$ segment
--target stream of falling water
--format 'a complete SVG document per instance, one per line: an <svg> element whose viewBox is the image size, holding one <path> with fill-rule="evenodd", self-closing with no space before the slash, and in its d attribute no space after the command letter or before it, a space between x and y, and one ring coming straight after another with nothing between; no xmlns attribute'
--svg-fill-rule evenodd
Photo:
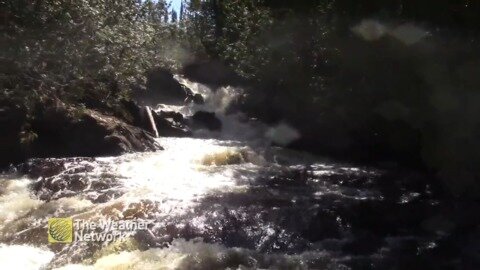
<svg viewBox="0 0 480 270"><path fill-rule="evenodd" d="M241 114L225 115L224 110L240 91L229 87L220 89L214 93L204 86L178 78L196 92L206 96L206 104L181 107L161 105L156 109L175 110L189 116L199 109L216 112L224 126L222 133L197 132L195 138L159 138L158 142L164 147L164 151L128 154L119 157L51 159L32 160L29 165L30 171L40 168L50 168L50 173L41 177L12 172L1 175L0 183L0 269L344 269L356 266L386 265L399 259L392 255L401 243L415 240L418 245L417 253L435 246L436 235L416 235L411 231L371 233L378 229L373 221L361 215L368 215L368 209L383 205L434 205L434 199L429 197L428 186L404 187L401 192L388 198L375 184L382 181L383 171L336 163L306 154L268 145L275 139L275 130L259 123L248 122ZM91 221L108 220L146 220L151 224L147 230L139 232L125 239L111 242L75 242L68 244L50 244L47 240L47 220L52 217L66 217ZM285 136L296 137L295 132L284 127ZM381 226L395 225L396 221Z"/></svg>

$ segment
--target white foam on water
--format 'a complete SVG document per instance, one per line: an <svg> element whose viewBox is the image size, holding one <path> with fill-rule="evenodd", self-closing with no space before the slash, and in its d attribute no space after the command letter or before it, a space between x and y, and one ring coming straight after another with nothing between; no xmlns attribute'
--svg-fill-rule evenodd
<svg viewBox="0 0 480 270"><path fill-rule="evenodd" d="M30 246L20 245L6 245L0 244L0 269L12 269L31 270L35 270L40 269L51 261L54 256L54 253L50 251L43 248L39 248Z"/></svg>
<svg viewBox="0 0 480 270"><path fill-rule="evenodd" d="M7 222L3 223L4 226L0 228L0 240L3 238L13 238L21 236L23 234L29 235L32 237L22 237L24 242L35 244L47 244L47 233L46 229L47 219L50 217L65 217L80 213L87 209L92 208L93 203L88 200L78 197L66 197L48 202L43 202L38 200L34 200L35 207L30 208L28 211ZM39 243L37 233L29 234L30 231L40 228L45 228L43 241ZM22 200L27 198L13 199L12 204L17 204L16 208L25 204Z"/></svg>
<svg viewBox="0 0 480 270"><path fill-rule="evenodd" d="M219 168L202 164L202 159L213 153L220 153L228 151L239 151L237 146L229 146L227 141L224 145L215 140L211 140L187 138L159 138L159 142L165 149L158 153L138 153L117 158L105 158L101 160L115 164L112 169L122 176L121 182L123 189L127 191L118 201L131 202L145 200L160 202L163 211L172 215L172 211L179 211L186 210L201 198L210 192L230 190L236 188L235 175L236 166L225 166ZM255 164L248 164L251 168L256 169Z"/></svg>
<svg viewBox="0 0 480 270"><path fill-rule="evenodd" d="M205 105L190 104L183 106L162 106L161 109L178 111L186 115L191 115L197 111L215 112L223 123L222 132L214 139L186 138L157 138L157 142L165 149L157 152L135 153L114 157L97 158L89 164L95 168L81 177L101 178L104 173L113 176L114 186L106 185L105 190L88 190L99 195L111 191L116 195L106 202L93 203L87 199L85 192L74 193L74 197L67 197L47 202L36 199L28 188L32 181L22 178L0 182L0 239L17 239L36 246L46 244L46 226L48 217L70 217L91 220L113 218L124 218L125 210L130 209L160 220L164 217L174 218L191 212L206 196L230 192L240 193L247 192L250 180L256 178L267 169L277 168L281 170L288 168L284 164L300 164L297 170L302 170L304 164L313 164L313 156L289 150L276 151L274 147L266 147L277 160L286 160L282 163L270 162L263 147L271 142L284 145L298 138L300 133L284 123L270 129L261 123L253 124L240 114L225 114L226 109L242 92L237 88L223 87L213 91L203 85L179 79L196 93L202 94L205 98ZM272 268L305 269L308 261L329 256L316 251L299 255L276 254L262 254L256 251L239 248L227 248L222 245L176 239L168 248L126 251L102 256L91 265L73 264L64 266L59 269L227 269L239 269L243 266L253 269L261 267ZM27 258L23 269L36 269L52 260L53 253L34 246L5 246L4 250L0 249L0 259L3 254L22 254ZM60 265L66 261L63 257L54 259L56 265ZM59 176L58 181L62 181L69 172ZM75 162L71 169L67 163L66 168L75 171ZM203 223L201 215L195 222ZM324 194L331 188L326 186ZM322 168L325 172L329 167ZM206 158L212 161L205 162ZM9 269L13 267L0 267Z"/></svg>
<svg viewBox="0 0 480 270"><path fill-rule="evenodd" d="M105 270L132 269L130 270L157 269L173 269L177 270L202 269L259 269L263 266L267 269L307 269L307 263L309 260L329 257L328 253L320 252L309 252L297 255L265 254L260 254L251 250L240 248L227 248L218 244L208 244L198 240L187 241L179 239L173 241L171 246L163 249L155 248L144 251L139 250L108 255L100 258L92 265L83 265L79 264L67 265L56 269L59 270L95 270L100 269Z"/></svg>
<svg viewBox="0 0 480 270"><path fill-rule="evenodd" d="M28 214L29 212L38 207L43 203L40 200L33 198L30 194L29 188L28 187L31 182L31 180L24 178L16 180L4 180L0 182L2 192L0 198L0 231L10 222L18 218Z"/></svg>
<svg viewBox="0 0 480 270"><path fill-rule="evenodd" d="M191 103L184 105L174 105L160 104L156 107L155 111L172 111L181 113L185 116L192 116L196 112L201 111L214 112L218 114L224 114L226 110L233 100L238 97L242 93L241 89L229 86L219 88L214 91L207 86L200 83L193 82L178 75L174 77L182 84L189 88L195 94L201 94L204 99L204 104L197 104Z"/></svg>

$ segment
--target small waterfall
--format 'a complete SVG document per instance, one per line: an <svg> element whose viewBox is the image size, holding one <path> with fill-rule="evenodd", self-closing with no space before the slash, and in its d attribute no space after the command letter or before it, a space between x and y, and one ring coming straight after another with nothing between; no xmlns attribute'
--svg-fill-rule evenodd
<svg viewBox="0 0 480 270"><path fill-rule="evenodd" d="M199 94L203 96L205 101L203 104L198 104L190 103L183 106L170 106L160 105L156 110L171 110L182 114L187 117L189 117L200 111L211 112L222 122L222 128L221 132L213 132L206 130L199 130L194 132L194 137L207 138L213 138L237 141L249 141L249 143L260 143L258 144L270 143L264 137L268 127L259 121L249 121L247 117L242 113L238 111L233 111L229 110L230 105L243 96L245 91L242 88L229 86L224 86L214 89L206 85L192 81L179 75L175 75L176 80L190 89L195 94Z"/></svg>
<svg viewBox="0 0 480 270"><path fill-rule="evenodd" d="M160 137L159 136L159 135L154 119L152 114L152 110L149 106L145 106L145 109L151 125L152 131L153 131L156 138Z"/></svg>

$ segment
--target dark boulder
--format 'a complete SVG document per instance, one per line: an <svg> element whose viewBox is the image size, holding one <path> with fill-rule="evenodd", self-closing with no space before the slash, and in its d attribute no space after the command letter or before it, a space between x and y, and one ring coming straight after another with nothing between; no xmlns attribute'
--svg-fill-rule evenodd
<svg viewBox="0 0 480 270"><path fill-rule="evenodd" d="M197 129L202 128L207 128L208 130L215 131L221 130L222 126L222 122L216 117L215 113L211 112L209 112L199 111L194 114L191 119L192 123L192 127Z"/></svg>
<svg viewBox="0 0 480 270"><path fill-rule="evenodd" d="M154 113L153 115L158 132L159 136L166 137L187 137L193 135L189 129L186 125L185 119L182 114L175 112L168 112L162 111L159 113Z"/></svg>
<svg viewBox="0 0 480 270"><path fill-rule="evenodd" d="M169 104L183 104L188 97L193 96L193 92L187 87L181 84L176 80L171 72L165 69L159 68L150 70L147 74L147 83L146 88L137 87L133 89L134 99L142 105L156 105L160 103Z"/></svg>
<svg viewBox="0 0 480 270"><path fill-rule="evenodd" d="M36 159L34 158L23 164L19 167L21 172L27 175L31 178L47 178L59 174L66 169L66 161L63 159Z"/></svg>
<svg viewBox="0 0 480 270"><path fill-rule="evenodd" d="M182 114L177 112L171 111L160 111L158 114L159 117L165 118L169 118L176 122L178 124L186 125L186 121Z"/></svg>
<svg viewBox="0 0 480 270"><path fill-rule="evenodd" d="M205 101L202 95L200 94L195 94L193 97L193 102L198 105L202 105L206 102Z"/></svg>
<svg viewBox="0 0 480 270"><path fill-rule="evenodd" d="M201 105L202 105L206 102L201 94L193 94L193 92L191 96L190 94L185 101L185 103L189 103L193 102L194 104Z"/></svg>

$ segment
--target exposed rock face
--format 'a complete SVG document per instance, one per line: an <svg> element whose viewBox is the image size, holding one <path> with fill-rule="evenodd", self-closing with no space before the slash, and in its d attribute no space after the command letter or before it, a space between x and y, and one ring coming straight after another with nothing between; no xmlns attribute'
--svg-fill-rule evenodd
<svg viewBox="0 0 480 270"><path fill-rule="evenodd" d="M138 101L142 105L146 105L153 106L160 103L169 104L184 104L188 97L193 97L193 92L187 87L181 84L176 80L174 78L172 73L166 69L158 68L150 71L147 75L147 85L146 89L134 89L134 99Z"/></svg>
<svg viewBox="0 0 480 270"><path fill-rule="evenodd" d="M144 131L140 129L127 124L114 117L106 116L92 110L87 110L80 112L81 116L71 117L75 112L64 107L51 107L40 114L39 119L35 121L33 128L37 131L39 138L33 147L34 156L42 156L46 157L55 156L93 156L118 155L126 152L139 151L153 151L157 148L154 139Z"/></svg>
<svg viewBox="0 0 480 270"><path fill-rule="evenodd" d="M150 134L139 128L129 125L115 117L105 115L89 109L78 109L69 107L58 100L51 100L36 106L35 117L31 122L31 131L37 135L36 139L28 145L20 144L19 123L23 123L24 116L19 111L10 109L5 113L2 124L8 134L5 138L1 138L2 146L2 151L0 155L0 166L6 166L10 163L18 163L28 158L35 157L69 157L82 156L86 157L101 156L115 156L126 152L141 151L154 151L161 148Z"/></svg>
<svg viewBox="0 0 480 270"><path fill-rule="evenodd" d="M122 100L121 103L125 111L129 114L130 118L128 119L128 123L141 128L144 128L144 118L145 118L143 110L144 110L144 107L139 106L135 101L131 100Z"/></svg>
<svg viewBox="0 0 480 270"><path fill-rule="evenodd" d="M208 130L215 131L221 130L222 126L222 122L216 117L215 113L211 112L209 112L199 111L194 114L191 119L193 128L207 128Z"/></svg>

